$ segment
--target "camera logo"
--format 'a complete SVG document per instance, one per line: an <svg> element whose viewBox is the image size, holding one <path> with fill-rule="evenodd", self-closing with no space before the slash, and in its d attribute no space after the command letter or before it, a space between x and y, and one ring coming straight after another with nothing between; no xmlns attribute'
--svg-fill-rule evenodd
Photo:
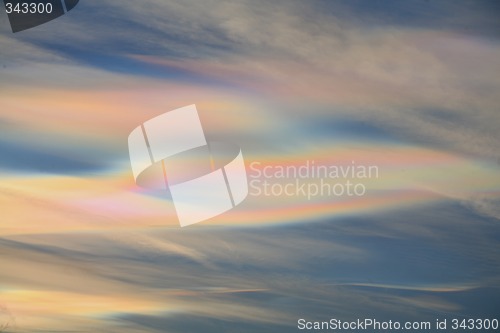
<svg viewBox="0 0 500 333"><path fill-rule="evenodd" d="M37 0L4 0L5 8L10 22L11 28L14 33L32 28L48 22L61 16L73 9L78 4L79 0Z"/></svg>
<svg viewBox="0 0 500 333"><path fill-rule="evenodd" d="M181 227L201 222L221 214L240 204L248 196L248 184L245 166L241 150L237 147L227 143L207 142L195 104L165 113L147 121L133 130L128 138L129 154L134 178L137 185L164 193L169 192L177 213Z"/></svg>

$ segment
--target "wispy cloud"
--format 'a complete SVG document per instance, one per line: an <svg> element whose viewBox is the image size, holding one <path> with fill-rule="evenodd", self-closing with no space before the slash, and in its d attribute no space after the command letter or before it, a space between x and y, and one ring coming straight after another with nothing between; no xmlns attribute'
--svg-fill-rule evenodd
<svg viewBox="0 0 500 333"><path fill-rule="evenodd" d="M390 5L353 1L159 1L82 1L71 13L42 26L13 35L5 24L0 27L0 247L0 300L19 332L55 331L150 332L228 331L289 332L300 318L327 320L333 314L344 320L365 314L419 319L449 315L489 314L498 308L498 301L485 296L498 294L487 288L498 285L498 204L500 181L498 170L500 64L498 6L486 1L458 5L453 2L390 1ZM380 178L365 181L369 195L359 198L251 196L239 208L204 224L180 230L170 201L134 187L125 139L131 130L144 121L172 109L196 102L208 139L229 138L242 147L248 168L254 161L264 166L299 166L307 160L326 165L366 164L379 166Z"/></svg>

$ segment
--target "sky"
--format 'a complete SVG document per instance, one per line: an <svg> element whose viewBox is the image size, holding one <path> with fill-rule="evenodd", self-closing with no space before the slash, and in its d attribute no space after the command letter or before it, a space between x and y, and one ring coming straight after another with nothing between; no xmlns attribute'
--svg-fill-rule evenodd
<svg viewBox="0 0 500 333"><path fill-rule="evenodd" d="M257 332L294 332L299 318L310 320L373 318L381 320L426 321L448 318L494 318L500 305L500 131L500 4L496 1L414 1L238 0L232 1L82 0L72 11L55 20L23 32L12 34L6 14L0 13L0 332ZM190 227L180 228L171 199L135 185L126 144L129 133L140 124L162 113L195 103L208 140L230 141L240 146L252 186L244 202L229 212ZM298 167L308 163L327 166L375 166L378 177L325 180L361 183L366 191L362 196L261 193L266 180L277 187L320 184L320 179L263 178L264 171Z"/></svg>

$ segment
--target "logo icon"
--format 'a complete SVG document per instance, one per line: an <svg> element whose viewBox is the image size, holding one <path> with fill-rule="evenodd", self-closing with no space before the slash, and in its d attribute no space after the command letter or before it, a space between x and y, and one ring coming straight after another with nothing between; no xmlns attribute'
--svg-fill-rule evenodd
<svg viewBox="0 0 500 333"><path fill-rule="evenodd" d="M5 7L10 22L11 28L14 33L32 28L48 22L61 16L73 9L78 4L79 0L44 0L40 1L28 0L4 0Z"/></svg>
<svg viewBox="0 0 500 333"><path fill-rule="evenodd" d="M149 189L169 192L177 213L181 227L201 222L221 214L240 204L248 194L248 183L244 161L240 148L227 143L207 142L197 110L194 104L165 113L147 121L133 130L128 138L129 152L133 174L136 184Z"/></svg>

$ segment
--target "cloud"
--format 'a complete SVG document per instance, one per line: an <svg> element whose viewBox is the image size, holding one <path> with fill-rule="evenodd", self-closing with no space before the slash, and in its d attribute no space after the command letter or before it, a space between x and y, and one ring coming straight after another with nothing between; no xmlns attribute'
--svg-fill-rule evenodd
<svg viewBox="0 0 500 333"><path fill-rule="evenodd" d="M143 17L155 17L154 10L173 16L172 20L164 19L157 26L170 25L163 30L181 36L192 36L183 40L196 53L180 59L176 56L152 52L139 52L147 63L173 68L238 85L242 88L263 93L287 105L286 113L322 115L329 118L332 114L348 115L372 122L400 136L426 144L437 145L465 154L486 158L497 158L493 148L499 139L493 123L498 122L496 108L500 83L493 69L499 67L500 51L495 42L486 38L460 33L461 29L433 29L422 22L421 26L399 24L367 26L357 21L351 22L341 14L319 13L307 4L295 3L284 6L273 4L255 5L244 0L223 6L217 2L212 3L214 10L199 16L201 6L188 2L179 5L165 4L140 9L133 5L122 7ZM232 47L212 46L223 53L215 57L207 55L198 39L211 39L212 37ZM463 8L450 7L452 20L451 26L457 25L460 18L465 19ZM312 101L306 108L291 105L305 99ZM475 9L478 16L489 12L479 6ZM178 26L175 17L183 17L186 23ZM328 103L330 107L317 108L314 103ZM444 119L429 110L448 114ZM168 41L159 45L157 50L172 44ZM352 10L340 9L354 16ZM474 25L481 24L478 18Z"/></svg>
<svg viewBox="0 0 500 333"><path fill-rule="evenodd" d="M495 68L500 68L500 50L492 37L486 34L493 21L489 19L497 9L481 5L467 5L468 9L450 3L434 4L437 13L448 13L443 21L426 13L428 4L416 2L403 6L396 4L373 8L374 14L358 4L289 3L237 1L230 4L217 1L201 4L190 0L182 3L151 1L139 5L132 1L123 1L118 5L108 1L97 4L82 4L77 11L58 20L63 29L56 29L54 25L45 25L17 38L3 37L5 43L14 43L5 59L84 66L80 78L97 82L106 76L101 72L109 72L177 81L228 88L235 84L243 91L257 91L261 96L281 104L277 113L329 117L333 114L346 115L374 123L387 131L424 145L436 146L479 158L496 159L495 144L500 141L495 125L499 121L496 109L500 84ZM417 19L406 24L395 19L404 17L408 10L418 13ZM471 34L465 33L468 26L481 27ZM296 106L304 100L310 101L307 106ZM135 56L147 56L144 61L137 61ZM437 112L446 114L445 118L436 116ZM391 9L382 15L382 8ZM285 120L293 123L293 116Z"/></svg>
<svg viewBox="0 0 500 333"><path fill-rule="evenodd" d="M435 315L469 315L475 311L491 312L499 302L483 296L499 296L488 287L498 285L498 220L498 167L490 162L497 159L500 49L498 43L496 9L477 4L432 3L425 7L418 3L385 5L319 1L131 1L83 2L66 16L21 34L0 34L0 150L2 154L0 242L2 261L0 297L16 319L19 331L64 330L111 332L174 331L235 329L290 331L301 317L329 319L333 312L341 320L363 315L435 320ZM171 202L134 188L128 162L126 138L131 129L146 120L172 109L197 102L209 138L230 137L243 148L245 159L268 165L299 165L308 159L327 164L365 163L379 165L381 177L366 183L371 195L355 200L343 198L249 197L244 205L217 219L192 228L179 230ZM55 171L51 176L35 171ZM481 299L481 306L468 300Z"/></svg>
<svg viewBox="0 0 500 333"><path fill-rule="evenodd" d="M467 200L464 200L465 205L469 206L480 214L485 216L492 217L500 221L500 196L498 193L493 195L489 195L486 193L479 193L467 198Z"/></svg>
<svg viewBox="0 0 500 333"><path fill-rule="evenodd" d="M30 147L24 147L21 145L7 144L0 142L0 154L3 158L0 162L0 169L7 170L16 173L28 172L41 173L64 174L75 174L85 172L97 171L105 169L106 165L94 163L81 159L73 159L61 153L45 151L41 152Z"/></svg>
<svg viewBox="0 0 500 333"><path fill-rule="evenodd" d="M0 251L3 255L0 277L3 283L0 295L17 321L18 331L35 331L38 327L60 331L70 322L74 330L98 327L103 331L121 328L124 332L140 329L154 332L168 326L174 331L189 330L205 323L217 326L229 322L248 330L258 328L285 331L296 324L298 318L329 319L333 312L338 319L347 320L357 315L368 315L380 318L388 315L423 320L429 316L468 313L471 305L463 302L463 294L480 295L498 275L498 267L489 263L497 260L498 254L492 251L496 242L488 228L488 220L476 215L466 216L447 204L430 207L349 219L331 220L302 225L261 228L198 228L184 229L170 228L115 230L111 233L79 233L18 235L0 239ZM482 308L492 307L489 300ZM464 263L470 269L463 271Z"/></svg>

